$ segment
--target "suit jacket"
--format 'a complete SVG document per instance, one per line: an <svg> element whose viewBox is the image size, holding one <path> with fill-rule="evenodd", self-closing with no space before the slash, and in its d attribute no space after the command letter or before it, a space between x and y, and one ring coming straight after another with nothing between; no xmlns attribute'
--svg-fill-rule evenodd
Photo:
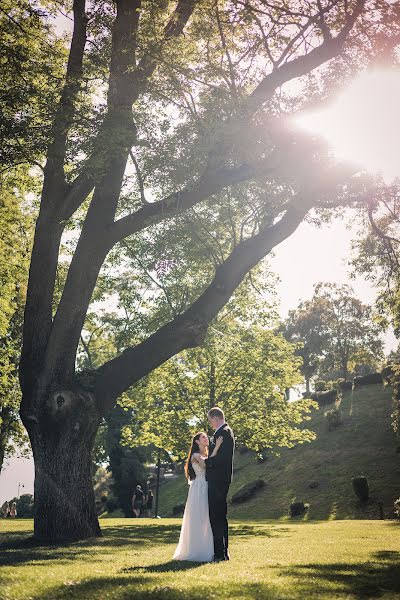
<svg viewBox="0 0 400 600"><path fill-rule="evenodd" d="M219 428L214 436L212 436L209 451L210 455L215 447L216 439L221 436L223 437L223 442L218 451L216 456L205 459L206 467L206 480L211 483L219 483L230 484L232 480L233 466L233 460L235 444L234 434L228 424L224 423L224 425Z"/></svg>

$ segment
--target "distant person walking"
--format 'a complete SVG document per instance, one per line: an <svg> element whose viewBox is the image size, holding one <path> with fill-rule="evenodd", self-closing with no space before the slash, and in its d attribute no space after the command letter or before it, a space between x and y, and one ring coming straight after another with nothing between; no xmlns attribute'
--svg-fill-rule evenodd
<svg viewBox="0 0 400 600"><path fill-rule="evenodd" d="M144 506L145 496L143 491L139 483L136 487L135 491L132 498L132 509L133 513L136 518L140 516L141 516Z"/></svg>
<svg viewBox="0 0 400 600"><path fill-rule="evenodd" d="M2 506L1 509L1 513L3 518L7 518L9 514L10 509L9 504L7 501L5 501Z"/></svg>
<svg viewBox="0 0 400 600"><path fill-rule="evenodd" d="M146 515L147 517L151 517L152 513L154 497L154 495L151 489L150 489L147 495L146 502Z"/></svg>
<svg viewBox="0 0 400 600"><path fill-rule="evenodd" d="M10 517L13 518L17 517L17 506L15 501L11 504L10 513Z"/></svg>

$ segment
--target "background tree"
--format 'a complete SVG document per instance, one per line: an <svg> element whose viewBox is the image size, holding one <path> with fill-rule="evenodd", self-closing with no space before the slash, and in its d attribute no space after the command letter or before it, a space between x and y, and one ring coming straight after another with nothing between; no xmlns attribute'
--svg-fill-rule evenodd
<svg viewBox="0 0 400 600"><path fill-rule="evenodd" d="M383 327L392 326L396 337L400 335L400 238L400 192L399 181L397 180L389 186L383 185L381 181L375 182L375 187L368 197L368 201L364 209L358 212L358 222L360 229L360 235L352 245L355 252L352 262L353 274L360 273L372 282L378 292L377 303L377 309ZM393 405L392 422L394 430L400 434L400 378L399 355L398 350L388 356L388 363L394 366L393 389Z"/></svg>
<svg viewBox="0 0 400 600"><path fill-rule="evenodd" d="M34 188L34 183L29 175L27 167L19 166L12 170L4 171L0 176L0 228L1 232L0 247L0 283L1 287L0 318L0 472L3 465L4 459L18 448L24 448L28 440L18 414L21 397L18 379L18 369L19 355L21 350L23 311L28 273L33 223L32 209L24 203L24 195Z"/></svg>
<svg viewBox="0 0 400 600"><path fill-rule="evenodd" d="M356 365L368 365L372 370L376 370L383 359L383 343L380 337L382 326L374 320L371 306L363 304L360 300L354 297L354 292L350 286L327 283L319 283L315 288L313 301L319 306L322 298L326 309L321 313L322 319L322 328L326 332L323 353L318 371L319 379L330 379L340 377L347 379L350 372L354 372Z"/></svg>
<svg viewBox="0 0 400 600"><path fill-rule="evenodd" d="M25 314L20 379L23 394L20 413L29 435L36 465L35 496L35 537L42 540L75 539L99 534L91 477L91 453L98 425L123 392L182 350L202 344L210 324L246 276L277 244L290 235L313 206L333 206L348 201L346 185L355 168L334 165L321 145L291 130L283 116L327 96L371 58L377 48L375 41L398 35L399 25L395 6L378 2L372 6L364 0L275 4L261 0L242 3L188 0L160 3L120 0L114 3L73 1L74 26L63 87L56 107L46 158L43 187L32 253ZM133 344L95 370L90 385L76 371L76 355L88 310L102 266L112 266L114 254L120 250L126 259L153 276L161 261L168 261L167 281L157 294L144 294L139 276L135 294L143 298L138 315L147 323L137 334ZM79 239L61 286L59 301L55 294L61 237L67 225L79 231ZM297 78L305 78L296 95L281 87ZM207 247L204 257L199 249Z"/></svg>
<svg viewBox="0 0 400 600"><path fill-rule="evenodd" d="M355 297L352 288L346 285L339 286L331 283L320 283L315 286L314 294L311 299L300 304L298 309L289 313L289 317L281 327L286 338L301 344L298 352L303 360L302 371L306 381L306 390L310 391L310 377L332 380L340 377L347 379L350 373L358 374L357 369L364 368L376 370L383 359L383 345L380 335L382 331L382 323L373 313L372 308Z"/></svg>
<svg viewBox="0 0 400 600"><path fill-rule="evenodd" d="M328 333L323 325L323 317L326 307L326 302L324 298L314 298L314 299L302 302L297 309L289 311L288 316L280 328L285 338L293 343L296 343L298 347L296 353L302 360L301 371L304 377L306 386L306 393L310 392L310 383L312 378L317 374L323 354L328 342Z"/></svg>

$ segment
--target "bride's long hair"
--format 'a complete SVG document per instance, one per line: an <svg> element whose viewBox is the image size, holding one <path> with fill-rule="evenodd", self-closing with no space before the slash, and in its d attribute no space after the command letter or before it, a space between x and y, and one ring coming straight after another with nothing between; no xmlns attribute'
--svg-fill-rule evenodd
<svg viewBox="0 0 400 600"><path fill-rule="evenodd" d="M202 431L197 433L193 436L191 445L185 465L184 469L185 473L187 479L191 481L196 478L196 474L193 467L191 460L193 453L199 452L199 446L197 442L202 434L207 435ZM208 449L206 447L205 451L208 453Z"/></svg>

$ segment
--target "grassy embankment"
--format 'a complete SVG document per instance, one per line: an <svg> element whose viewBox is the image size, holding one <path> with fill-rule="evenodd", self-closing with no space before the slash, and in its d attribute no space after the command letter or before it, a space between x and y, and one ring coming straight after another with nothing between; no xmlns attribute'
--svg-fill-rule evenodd
<svg viewBox="0 0 400 600"><path fill-rule="evenodd" d="M378 384L363 387L353 393L345 394L340 405L343 416L343 425L334 431L328 432L325 414L333 405L314 411L312 419L306 426L318 433L315 442L298 446L292 449L283 449L278 457L271 457L259 465L250 453L243 455L236 453L234 477L230 492L230 496L245 483L257 479L265 480L265 487L258 492L254 498L242 504L229 506L230 518L257 520L262 519L285 519L291 502L295 499L310 503L310 508L304 519L346 519L379 518L378 501L383 501L385 518L393 515L393 502L400 494L400 456L396 451L400 442L391 429L391 389ZM173 506L185 500L187 492L186 482L182 476L162 484L159 515L171 516ZM351 478L362 474L368 477L372 501L365 507L361 507L352 490ZM318 487L310 488L311 482L316 482Z"/></svg>

